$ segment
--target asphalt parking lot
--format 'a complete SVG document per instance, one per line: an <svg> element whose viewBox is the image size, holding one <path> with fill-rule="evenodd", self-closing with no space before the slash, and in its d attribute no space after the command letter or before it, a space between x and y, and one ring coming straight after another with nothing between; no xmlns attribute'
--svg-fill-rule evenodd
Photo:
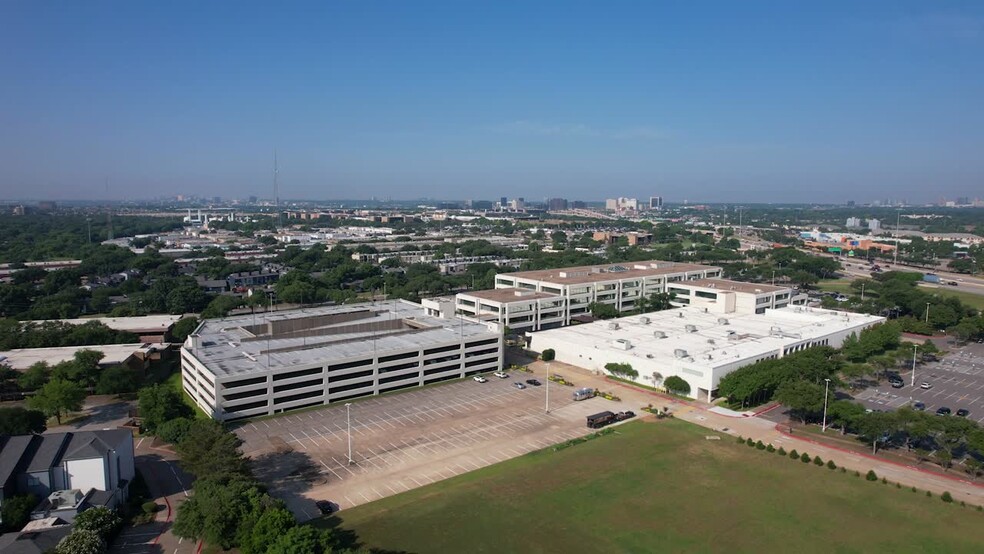
<svg viewBox="0 0 984 554"><path fill-rule="evenodd" d="M345 405L340 405L243 424L235 430L244 442L244 453L253 458L256 475L302 519L318 516L315 500L329 500L344 509L442 480L588 434L584 416L607 410L632 409L600 398L573 402L572 388L550 383L550 413L545 412L545 386L531 386L519 391L512 383L534 377L526 372L511 372L508 380L489 376L486 384L468 380L356 401L351 404L352 464L348 462L348 438Z"/></svg>
<svg viewBox="0 0 984 554"><path fill-rule="evenodd" d="M917 365L914 386L910 385L911 373L907 371L900 372L905 384L904 388L894 389L886 382L861 392L854 397L868 408L884 410L894 409L917 402L925 403L927 412L934 412L940 407L949 407L955 415L957 410L963 408L970 411L968 418L984 424L984 344L973 343L960 347L948 346L949 353L939 362ZM927 390L920 388L922 382L929 382L933 387Z"/></svg>

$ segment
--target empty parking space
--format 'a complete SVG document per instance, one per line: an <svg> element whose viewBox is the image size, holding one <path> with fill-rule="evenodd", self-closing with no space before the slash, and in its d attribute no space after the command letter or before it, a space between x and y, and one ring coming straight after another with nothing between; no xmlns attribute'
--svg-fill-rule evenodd
<svg viewBox="0 0 984 554"><path fill-rule="evenodd" d="M243 424L236 429L246 454L255 459L258 476L300 516L314 517L314 500L330 500L344 508L368 502L486 466L587 434L585 416L599 411L620 409L617 405L599 398L574 403L571 388L550 384L550 413L545 412L546 386L530 386L520 391L513 383L531 378L529 374L518 372L507 379L490 378L487 383L464 381L353 402L348 408L340 405ZM351 428L351 461L349 457L349 428Z"/></svg>

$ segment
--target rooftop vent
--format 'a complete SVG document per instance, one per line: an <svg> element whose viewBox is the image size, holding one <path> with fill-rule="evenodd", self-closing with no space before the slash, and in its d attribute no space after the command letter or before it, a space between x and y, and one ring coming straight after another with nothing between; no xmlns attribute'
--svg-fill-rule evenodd
<svg viewBox="0 0 984 554"><path fill-rule="evenodd" d="M721 317L723 318L718 318L717 322L721 325L727 325L729 324L729 320L726 318Z"/></svg>
<svg viewBox="0 0 984 554"><path fill-rule="evenodd" d="M650 319L649 317L645 316L641 316L639 320L641 324L649 324L651 320Z"/></svg>
<svg viewBox="0 0 984 554"><path fill-rule="evenodd" d="M630 341L626 339L617 339L612 342L613 347L622 350L628 350L632 348L632 345Z"/></svg>
<svg viewBox="0 0 984 554"><path fill-rule="evenodd" d="M683 349L675 349L674 352L674 356L677 358L686 358L688 355L687 351Z"/></svg>
<svg viewBox="0 0 984 554"><path fill-rule="evenodd" d="M667 336L665 332L661 331L654 331L653 335L655 338L662 339L667 338Z"/></svg>
<svg viewBox="0 0 984 554"><path fill-rule="evenodd" d="M608 325L608 329L611 330L618 330L620 326L619 327L619 323L615 322L609 322Z"/></svg>
<svg viewBox="0 0 984 554"><path fill-rule="evenodd" d="M715 340L713 338L709 338L708 340L707 338L707 343L710 344L715 344Z"/></svg>
<svg viewBox="0 0 984 554"><path fill-rule="evenodd" d="M695 325L691 324L687 324L686 326L685 324L685 331L691 333L697 332L697 328Z"/></svg>

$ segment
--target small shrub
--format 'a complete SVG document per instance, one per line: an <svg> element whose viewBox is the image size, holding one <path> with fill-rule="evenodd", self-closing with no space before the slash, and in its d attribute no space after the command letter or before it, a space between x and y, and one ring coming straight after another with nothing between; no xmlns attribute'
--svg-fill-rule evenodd
<svg viewBox="0 0 984 554"><path fill-rule="evenodd" d="M887 478L883 477L882 479L882 483L885 484L887 484L888 483Z"/></svg>
<svg viewBox="0 0 984 554"><path fill-rule="evenodd" d="M871 481L873 482L878 480L876 473L872 470L869 470L866 475L866 477L865 477L867 481Z"/></svg>
<svg viewBox="0 0 984 554"><path fill-rule="evenodd" d="M555 349L545 349L541 354L541 360L546 361L551 361L555 359Z"/></svg>
<svg viewBox="0 0 984 554"><path fill-rule="evenodd" d="M745 440L742 436L739 435L737 438L737 442L738 444L742 444L746 441Z"/></svg>
<svg viewBox="0 0 984 554"><path fill-rule="evenodd" d="M984 507L983 507L979 505L976 509L979 512L984 512Z"/></svg>
<svg viewBox="0 0 984 554"><path fill-rule="evenodd" d="M916 493L917 491L916 487L912 487L911 490L911 492Z"/></svg>
<svg viewBox="0 0 984 554"><path fill-rule="evenodd" d="M776 451L775 447L771 444L769 444L766 449L768 451L766 452L772 453Z"/></svg>
<svg viewBox="0 0 984 554"><path fill-rule="evenodd" d="M966 503L963 501L960 502L961 506L962 507L966 507Z"/></svg>
<svg viewBox="0 0 984 554"><path fill-rule="evenodd" d="M766 448L765 444L760 440L756 442L755 447L759 450L765 450Z"/></svg>
<svg viewBox="0 0 984 554"><path fill-rule="evenodd" d="M786 456L787 454L783 447L779 447L779 448L776 452L781 456Z"/></svg>
<svg viewBox="0 0 984 554"><path fill-rule="evenodd" d="M800 460L804 463L809 463L811 460L810 456L806 453L805 452L801 455Z"/></svg>
<svg viewBox="0 0 984 554"><path fill-rule="evenodd" d="M847 471L845 467L840 467L841 474L842 473L846 473L846 471Z"/></svg>
<svg viewBox="0 0 984 554"><path fill-rule="evenodd" d="M834 461L829 459L826 465L827 465L828 469L833 470L837 468L837 467Z"/></svg>
<svg viewBox="0 0 984 554"><path fill-rule="evenodd" d="M900 483L896 483L897 489L901 489L902 488Z"/></svg>
<svg viewBox="0 0 984 554"><path fill-rule="evenodd" d="M818 456L814 456L813 463L818 466L823 466L824 464L823 460Z"/></svg>
<svg viewBox="0 0 984 554"><path fill-rule="evenodd" d="M151 514L156 513L158 509L158 505L153 501L149 501L142 504L141 507L142 511L146 514Z"/></svg>
<svg viewBox="0 0 984 554"><path fill-rule="evenodd" d="M752 438L748 438L746 441L746 445L750 447L754 447L755 445L755 443Z"/></svg>
<svg viewBox="0 0 984 554"><path fill-rule="evenodd" d="M946 503L952 503L953 501L952 495L947 491L945 491L941 496L941 500Z"/></svg>
<svg viewBox="0 0 984 554"><path fill-rule="evenodd" d="M799 455L795 449L794 449L789 453L789 457L792 459L798 459L799 457Z"/></svg>
<svg viewBox="0 0 984 554"><path fill-rule="evenodd" d="M860 477L861 475L859 471L855 471L855 475L856 477Z"/></svg>
<svg viewBox="0 0 984 554"><path fill-rule="evenodd" d="M928 497L932 497L932 496L931 492L927 490L926 492L926 496Z"/></svg>

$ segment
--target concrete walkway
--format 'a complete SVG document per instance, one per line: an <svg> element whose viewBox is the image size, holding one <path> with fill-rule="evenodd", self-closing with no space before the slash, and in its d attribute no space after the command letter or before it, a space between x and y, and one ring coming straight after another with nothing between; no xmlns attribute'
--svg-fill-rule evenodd
<svg viewBox="0 0 984 554"><path fill-rule="evenodd" d="M675 417L720 432L752 439L783 448L787 451L794 449L801 453L806 451L811 457L819 456L825 461L832 460L839 466L864 474L871 469L880 477L908 488L913 486L923 491L929 490L936 496L949 491L956 502L964 501L970 505L984 506L984 485L963 478L958 473L944 474L914 466L906 465L816 442L808 437L787 433L785 427L760 417L729 417L710 410L712 406L694 401L687 401L610 380L603 375L558 362L535 362L529 366L538 374L545 375L547 364L551 374L560 374L579 387L589 387L612 392L621 398L626 409L635 410L650 404L659 408L668 407Z"/></svg>

